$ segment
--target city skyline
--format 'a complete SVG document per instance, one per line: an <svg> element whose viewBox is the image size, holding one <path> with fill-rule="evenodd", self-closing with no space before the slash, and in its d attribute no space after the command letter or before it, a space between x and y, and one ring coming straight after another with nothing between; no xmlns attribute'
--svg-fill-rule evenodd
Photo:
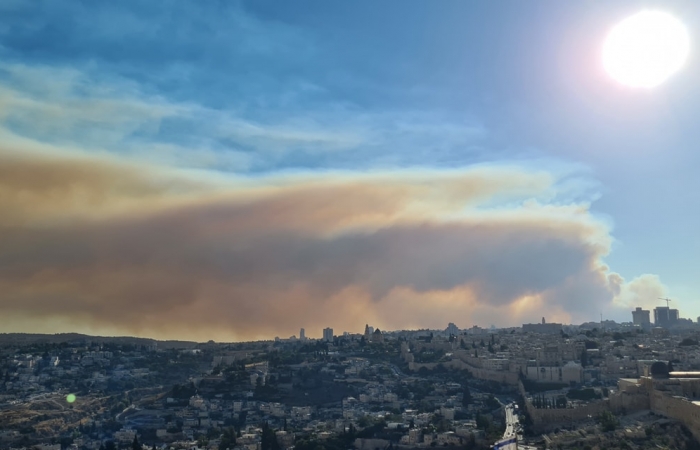
<svg viewBox="0 0 700 450"><path fill-rule="evenodd" d="M678 332L693 332L700 323L700 317L694 318L685 317L675 310L676 318L671 321L667 319L644 321L634 317L643 312L648 320L652 311L637 307L631 312L631 318L620 323L602 317L599 321L592 320L580 323L564 323L548 322L545 317L541 317L541 322L528 323L512 326L498 327L493 324L471 324L461 327L452 322L448 323L446 327L429 328L425 327L376 330L367 323L363 331L357 330L348 330L336 331L331 327L312 329L311 336L307 335L306 328L299 328L299 335L294 334L290 336L273 335L247 340L215 341L206 337L189 342L199 342L236 343L286 341L291 340L302 341L311 340L328 341L334 338L354 337L371 336L375 331L379 331L384 334L435 332L445 336L460 336L475 333L480 334L486 331L492 333L498 330L518 330L538 334L558 334L563 333L563 328L576 329L582 326L589 327L593 324L600 324L600 330L616 330L649 332L653 328L663 328L672 329ZM56 335L81 334L88 337L103 338L126 338L147 339L167 341L171 340L142 334L136 335L121 334L111 335L86 334L71 332L61 332ZM53 334L40 332L32 333L14 332L0 334L50 336ZM657 309L666 311L667 307L660 306L653 311L656 319ZM539 325L556 326L558 328L548 329ZM674 325L685 325L685 328L673 328Z"/></svg>
<svg viewBox="0 0 700 450"><path fill-rule="evenodd" d="M699 189L696 117L700 114L700 60L692 52L684 66L662 83L648 90L626 86L605 71L603 45L612 27L645 8L640 2L624 0L611 6L554 2L492 4L397 2L355 5L245 1L206 5L197 2L93 4L71 1L59 4L11 2L0 7L0 232L0 332L130 335L165 339L239 341L297 334L301 325L312 335L325 328L362 331L367 322L381 330L443 327L447 324L507 327L539 322L578 323L607 319L628 322L635 307L652 310L671 297L671 307L692 320L700 315L700 281L695 274L700 216L691 206ZM700 28L700 5L671 1L656 5L686 26L692 45Z"/></svg>

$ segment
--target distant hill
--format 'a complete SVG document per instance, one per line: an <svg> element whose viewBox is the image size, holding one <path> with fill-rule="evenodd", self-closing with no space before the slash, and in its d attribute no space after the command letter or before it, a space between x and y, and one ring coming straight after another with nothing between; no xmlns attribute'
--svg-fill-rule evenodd
<svg viewBox="0 0 700 450"><path fill-rule="evenodd" d="M106 343L141 345L151 345L156 342L158 347L163 349L178 348L195 348L199 343L187 341L177 341L173 340L159 341L154 339L123 336L108 337L102 336L93 336L76 333L42 334L20 333L0 333L0 346L17 345L28 345L36 343L50 343L54 344L63 343L75 343L79 342Z"/></svg>

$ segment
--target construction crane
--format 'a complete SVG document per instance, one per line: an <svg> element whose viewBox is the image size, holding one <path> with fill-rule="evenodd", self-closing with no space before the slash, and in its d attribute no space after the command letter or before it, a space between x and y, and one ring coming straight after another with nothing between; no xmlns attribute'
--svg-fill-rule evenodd
<svg viewBox="0 0 700 450"><path fill-rule="evenodd" d="M660 298L662 297L658 298L667 302L667 309L669 306L669 302L672 301L671 299L667 298Z"/></svg>

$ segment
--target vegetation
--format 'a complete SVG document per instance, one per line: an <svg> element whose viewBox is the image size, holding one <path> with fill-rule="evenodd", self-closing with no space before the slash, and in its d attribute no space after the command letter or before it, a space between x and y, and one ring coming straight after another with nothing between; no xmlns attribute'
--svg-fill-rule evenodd
<svg viewBox="0 0 700 450"><path fill-rule="evenodd" d="M232 449L236 444L236 430L232 427L224 428L221 438L219 446L219 450L223 450Z"/></svg>
<svg viewBox="0 0 700 450"><path fill-rule="evenodd" d="M698 341L698 340L691 338L685 338L680 342L679 346L696 346L700 345Z"/></svg>
<svg viewBox="0 0 700 450"><path fill-rule="evenodd" d="M280 447L277 441L275 431L265 422L262 427L261 446L261 450L280 450Z"/></svg>
<svg viewBox="0 0 700 450"><path fill-rule="evenodd" d="M614 431L620 424L619 419L613 414L609 411L603 411L598 417L598 421L601 426L602 430L606 432L610 431Z"/></svg>
<svg viewBox="0 0 700 450"><path fill-rule="evenodd" d="M544 382L546 383L532 381L527 379L521 379L522 382L526 391L530 393L540 393L548 391L559 390L564 388L568 386L568 385L562 383Z"/></svg>
<svg viewBox="0 0 700 450"><path fill-rule="evenodd" d="M602 395L595 390L591 388L587 388L585 389L571 389L566 395L568 398L578 400L585 401L589 401L602 398Z"/></svg>

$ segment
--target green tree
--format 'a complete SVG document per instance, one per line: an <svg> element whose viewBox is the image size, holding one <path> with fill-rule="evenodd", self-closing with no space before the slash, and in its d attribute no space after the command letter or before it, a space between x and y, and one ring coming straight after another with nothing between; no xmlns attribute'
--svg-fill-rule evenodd
<svg viewBox="0 0 700 450"><path fill-rule="evenodd" d="M262 427L261 446L261 450L280 450L279 444L278 444L274 430L265 422Z"/></svg>
<svg viewBox="0 0 700 450"><path fill-rule="evenodd" d="M700 345L698 341L698 340L691 338L685 338L680 342L679 346L696 346Z"/></svg>
<svg viewBox="0 0 700 450"><path fill-rule="evenodd" d="M479 413L477 413L476 420L477 429L486 430L491 426L491 421L485 416Z"/></svg>
<svg viewBox="0 0 700 450"><path fill-rule="evenodd" d="M473 400L472 397L469 387L465 385L463 395L462 402L463 406L466 406L472 403Z"/></svg>
<svg viewBox="0 0 700 450"><path fill-rule="evenodd" d="M585 349L583 349L580 358L582 367L586 367L588 364L588 357L587 350Z"/></svg>
<svg viewBox="0 0 700 450"><path fill-rule="evenodd" d="M619 422L618 418L609 411L604 411L599 415L598 420L601 426L602 430L606 432L609 431L613 431L619 426Z"/></svg>
<svg viewBox="0 0 700 450"><path fill-rule="evenodd" d="M132 450L142 450L142 447L138 440L137 436L135 435L134 439L131 446Z"/></svg>
<svg viewBox="0 0 700 450"><path fill-rule="evenodd" d="M219 450L223 450L232 449L236 444L236 430L232 427L224 428L221 438L219 446Z"/></svg>

